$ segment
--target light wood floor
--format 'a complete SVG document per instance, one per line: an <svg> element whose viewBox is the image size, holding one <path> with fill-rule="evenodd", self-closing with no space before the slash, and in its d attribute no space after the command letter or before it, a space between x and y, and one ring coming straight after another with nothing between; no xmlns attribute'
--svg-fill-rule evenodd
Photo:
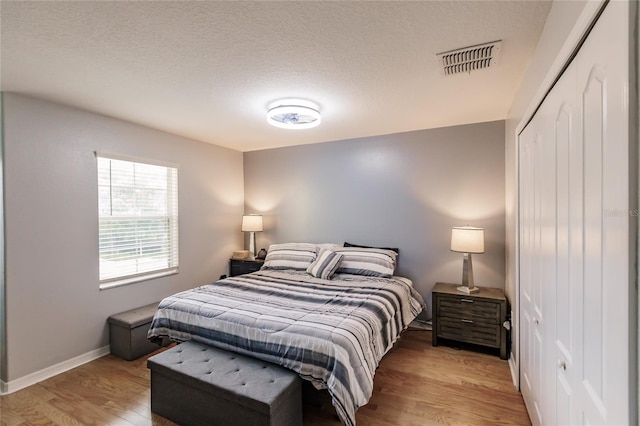
<svg viewBox="0 0 640 426"><path fill-rule="evenodd" d="M375 376L374 393L369 403L357 411L357 425L387 426L437 425L531 425L521 396L513 387L507 362L496 356L444 347L431 347L431 332L410 330L405 332L396 346L383 360ZM130 363L109 355L12 394L0 397L0 425L174 425L170 422L150 412L149 372L146 366L146 356ZM326 392L315 391L310 387L304 387L304 426L340 425Z"/></svg>

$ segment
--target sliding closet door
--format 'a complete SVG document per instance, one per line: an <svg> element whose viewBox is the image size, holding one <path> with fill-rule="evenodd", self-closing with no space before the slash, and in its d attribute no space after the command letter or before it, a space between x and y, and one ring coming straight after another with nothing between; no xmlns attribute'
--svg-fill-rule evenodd
<svg viewBox="0 0 640 426"><path fill-rule="evenodd" d="M554 355L549 337L555 333L556 320L555 315L556 298L549 296L555 291L556 273L557 220L556 169L555 165L556 152L555 145L556 133L554 125L556 113L555 103L546 100L541 106L536 115L521 135L521 167L520 171L521 185L521 300L521 325L524 329L521 334L521 382L523 394L530 415L534 424L549 424L553 422L552 414L555 406L555 394L547 390L553 387L555 369L549 364Z"/></svg>
<svg viewBox="0 0 640 426"><path fill-rule="evenodd" d="M581 326L581 334L576 337L582 340L579 349L577 371L577 397L581 400L578 413L580 422L591 424L627 424L629 420L629 250L629 194L628 25L628 4L624 2L610 2L580 51L578 58L577 90L580 96L582 117L580 132L583 138L583 226L582 245L584 252L583 284L580 310L574 312L574 321Z"/></svg>
<svg viewBox="0 0 640 426"><path fill-rule="evenodd" d="M576 90L577 64L575 60L565 72L546 100L553 113L552 119L555 179L556 215L555 234L555 272L551 299L555 313L555 320L549 334L549 369L552 373L551 382L551 389L555 388L555 392L548 392L555 397L555 424L561 425L578 424L583 422L576 416L575 385L579 380L579 364L581 349L581 340L575 337L582 335L582 324L578 319L582 310L583 256L582 240L583 226L583 163L579 98ZM553 400L549 409L554 411Z"/></svg>
<svg viewBox="0 0 640 426"><path fill-rule="evenodd" d="M520 227L521 255L521 286L520 290L521 300L520 304L521 348L521 381L523 395L530 415L534 424L543 424L543 371L543 329L545 325L542 302L543 286L541 264L542 256L541 249L543 181L542 175L543 137L539 131L538 121L542 121L539 115L529 125L521 135L520 160L521 164L520 173L521 214Z"/></svg>
<svg viewBox="0 0 640 426"><path fill-rule="evenodd" d="M533 424L628 424L630 417L629 352L629 221L633 219L629 212L628 2L610 2L574 59L549 94L520 136L520 299L521 385L524 398Z"/></svg>

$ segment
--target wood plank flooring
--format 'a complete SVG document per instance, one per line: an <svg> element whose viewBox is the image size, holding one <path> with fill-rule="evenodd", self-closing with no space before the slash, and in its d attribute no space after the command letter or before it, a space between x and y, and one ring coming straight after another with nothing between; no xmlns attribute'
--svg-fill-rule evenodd
<svg viewBox="0 0 640 426"><path fill-rule="evenodd" d="M396 346L382 361L375 377L373 395L369 403L358 411L356 419L359 426L476 425L531 425L521 396L513 387L507 362L496 356L440 346L431 347L431 332L419 330L410 330L405 332ZM140 425L174 425L169 421L150 412L149 371L146 367L146 357L128 362L109 355L12 394L0 397L0 426L34 425ZM326 391L316 391L310 386L304 386L303 393L305 426L340 425Z"/></svg>

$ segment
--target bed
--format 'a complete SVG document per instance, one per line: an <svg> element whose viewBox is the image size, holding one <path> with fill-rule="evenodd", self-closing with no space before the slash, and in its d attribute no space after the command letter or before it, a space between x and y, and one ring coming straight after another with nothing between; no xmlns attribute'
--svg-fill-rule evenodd
<svg viewBox="0 0 640 426"><path fill-rule="evenodd" d="M170 296L161 301L147 336L154 341L166 336L176 341L194 340L216 347L248 355L292 369L319 389L328 389L338 416L346 425L355 425L355 412L371 398L374 372L384 354L391 349L401 333L424 308L424 301L408 279L399 277L362 275L362 264L348 263L346 253L340 253L342 268L336 267L328 277L307 272L312 263L316 266L325 249L314 247L313 261L279 257L270 249L264 269L250 274L232 277Z"/></svg>

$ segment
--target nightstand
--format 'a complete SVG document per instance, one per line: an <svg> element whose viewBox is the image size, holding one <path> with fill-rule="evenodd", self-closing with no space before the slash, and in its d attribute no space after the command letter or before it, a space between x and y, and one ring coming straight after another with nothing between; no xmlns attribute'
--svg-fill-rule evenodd
<svg viewBox="0 0 640 426"><path fill-rule="evenodd" d="M481 287L479 292L467 295L456 290L459 285L455 284L436 283L432 291L432 304L433 320L432 343L436 347L441 339L473 344L499 349L501 359L507 359L506 329L502 326L507 316L507 301L502 289Z"/></svg>
<svg viewBox="0 0 640 426"><path fill-rule="evenodd" d="M239 275L246 274L258 271L263 265L264 261L262 260L246 260L230 259L229 271L229 276L235 276Z"/></svg>

